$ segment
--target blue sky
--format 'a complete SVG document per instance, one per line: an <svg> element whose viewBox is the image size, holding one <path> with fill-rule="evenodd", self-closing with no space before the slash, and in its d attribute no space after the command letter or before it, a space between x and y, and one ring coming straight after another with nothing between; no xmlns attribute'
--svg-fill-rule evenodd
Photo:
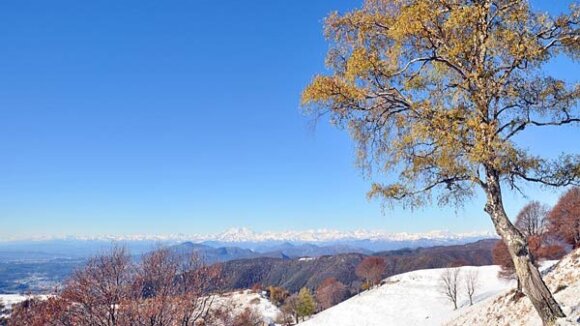
<svg viewBox="0 0 580 326"><path fill-rule="evenodd" d="M370 183L353 165L353 146L346 132L334 129L324 120L313 130L309 119L301 114L298 95L315 73L324 71L323 61L327 47L321 33L323 17L333 10L345 10L360 5L360 1L154 1L150 0L106 1L21 1L0 3L0 223L0 237L77 234L190 233L216 232L231 227L248 227L259 230L327 228L348 230L362 228L415 232L442 228L454 231L492 229L480 197L462 209L426 208L418 211L382 210L379 201L367 202L365 195ZM535 132L519 139L540 153L552 156L564 151L577 151L578 131L570 128L559 132ZM579 68L564 59L549 65L555 75L574 80ZM550 204L556 201L559 191L530 189L528 195ZM509 193L506 198L509 213L514 214L527 200ZM536 2L542 10L563 10L566 0L547 8L546 3Z"/></svg>

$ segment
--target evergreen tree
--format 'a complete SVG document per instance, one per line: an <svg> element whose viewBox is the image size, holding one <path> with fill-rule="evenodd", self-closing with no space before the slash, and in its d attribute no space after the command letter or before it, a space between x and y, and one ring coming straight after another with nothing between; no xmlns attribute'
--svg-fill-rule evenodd
<svg viewBox="0 0 580 326"><path fill-rule="evenodd" d="M315 312L316 308L316 303L314 298L311 292L308 288L302 288L299 292L298 297L297 312L298 316L303 318L307 316L311 316Z"/></svg>

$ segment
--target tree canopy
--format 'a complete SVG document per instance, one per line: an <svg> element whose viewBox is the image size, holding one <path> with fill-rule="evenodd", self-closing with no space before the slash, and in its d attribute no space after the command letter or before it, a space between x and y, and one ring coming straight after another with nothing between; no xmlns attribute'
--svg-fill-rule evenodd
<svg viewBox="0 0 580 326"><path fill-rule="evenodd" d="M514 137L528 128L570 124L580 122L577 103L580 97L580 86L545 74L544 64L562 53L575 60L580 57L579 6L571 6L570 12L556 17L532 11L527 1L499 0L367 0L362 8L345 14L333 13L325 20L325 35L332 44L325 61L332 74L316 76L302 94L302 102L308 111L316 115L330 113L333 122L349 129L358 145L358 162L365 168L394 172L399 176L394 183L374 183L368 196L381 196L387 199L397 199L410 206L425 204L431 199L431 190L442 189L437 195L438 203L459 203L474 192L474 186L486 187L483 169L491 170L512 187L518 188L518 181L532 181L554 186L577 184L580 173L579 156L571 154L563 155L555 161L532 155L525 147L516 145Z"/></svg>

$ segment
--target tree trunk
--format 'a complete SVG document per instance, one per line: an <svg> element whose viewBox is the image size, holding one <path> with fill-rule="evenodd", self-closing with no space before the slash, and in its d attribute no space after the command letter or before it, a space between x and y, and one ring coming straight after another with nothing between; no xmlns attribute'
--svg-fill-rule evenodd
<svg viewBox="0 0 580 326"><path fill-rule="evenodd" d="M527 240L515 226L510 221L504 209L503 205L500 182L497 171L488 170L486 174L486 186L487 202L484 210L490 215L496 230L506 245L514 263L516 273L524 293L530 300L542 320L544 325L553 325L556 319L565 316L561 309L542 279L539 271L533 262L533 258L529 252Z"/></svg>

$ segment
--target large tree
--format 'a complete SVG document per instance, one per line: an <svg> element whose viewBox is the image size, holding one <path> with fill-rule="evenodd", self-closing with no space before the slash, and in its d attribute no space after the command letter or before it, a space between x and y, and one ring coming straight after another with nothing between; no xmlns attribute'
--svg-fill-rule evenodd
<svg viewBox="0 0 580 326"><path fill-rule="evenodd" d="M533 128L568 125L579 123L578 105L580 87L547 75L544 65L558 55L566 55L574 59L580 58L579 7L571 6L570 12L557 17L534 12L525 0L367 0L361 8L345 14L332 13L325 21L325 33L331 44L326 62L331 74L316 76L303 93L303 105L317 117L328 112L333 122L349 129L358 146L358 161L364 168L397 177L393 182L374 183L368 195L397 201L412 207L425 204L436 198L439 204L460 203L482 189L487 200L484 208L508 248L524 290L546 325L564 314L544 283L530 256L526 239L510 221L504 209L502 192L505 188L518 189L523 180L557 187L578 183L580 172L579 156L569 154L552 161L535 155L516 142L518 134Z"/></svg>

